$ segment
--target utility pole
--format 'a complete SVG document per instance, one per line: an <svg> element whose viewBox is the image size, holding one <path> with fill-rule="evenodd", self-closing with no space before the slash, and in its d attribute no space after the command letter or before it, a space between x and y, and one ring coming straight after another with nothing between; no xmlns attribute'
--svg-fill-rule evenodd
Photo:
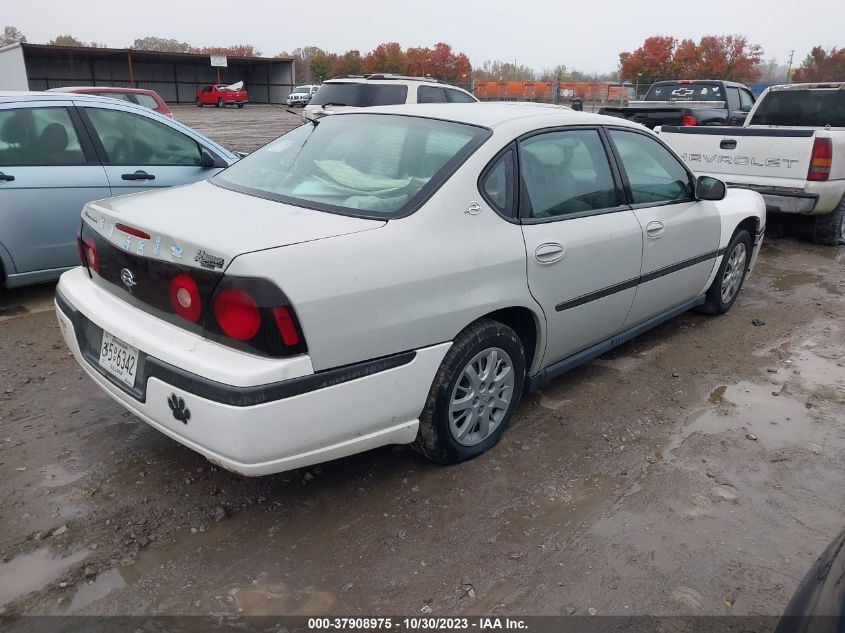
<svg viewBox="0 0 845 633"><path fill-rule="evenodd" d="M787 83L791 83L791 70L793 62L794 49L790 51L788 66L787 77Z"/></svg>

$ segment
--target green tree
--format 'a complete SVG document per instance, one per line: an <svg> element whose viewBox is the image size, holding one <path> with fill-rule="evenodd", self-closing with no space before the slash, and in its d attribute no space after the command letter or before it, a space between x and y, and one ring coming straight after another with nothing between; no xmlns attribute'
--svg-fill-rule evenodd
<svg viewBox="0 0 845 633"><path fill-rule="evenodd" d="M59 35L48 42L49 45L75 47L87 47L86 43L69 34Z"/></svg>
<svg viewBox="0 0 845 633"><path fill-rule="evenodd" d="M4 28L3 32L0 36L0 47L11 45L17 43L27 42L26 38L21 31L14 26L9 25Z"/></svg>
<svg viewBox="0 0 845 633"><path fill-rule="evenodd" d="M152 36L148 36L143 38L136 38L131 48L137 50L155 51L162 52L188 53L192 51L192 46L186 42L181 42L175 39L171 39Z"/></svg>

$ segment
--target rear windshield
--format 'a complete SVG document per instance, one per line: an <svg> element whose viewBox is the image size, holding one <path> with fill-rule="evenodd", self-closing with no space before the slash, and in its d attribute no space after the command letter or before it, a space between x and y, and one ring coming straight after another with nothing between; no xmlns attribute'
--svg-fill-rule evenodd
<svg viewBox="0 0 845 633"><path fill-rule="evenodd" d="M489 131L480 127L444 121L396 115L343 114L326 117L295 129L239 161L211 180L214 184L248 194L317 209L365 217L385 217L401 215L414 210L445 181L453 170L488 137Z"/></svg>
<svg viewBox="0 0 845 633"><path fill-rule="evenodd" d="M811 90L789 90L769 92L759 103L748 125L793 126L822 127L829 125L833 127L845 127L845 89L813 89Z"/></svg>
<svg viewBox="0 0 845 633"><path fill-rule="evenodd" d="M676 84L666 84L658 86L652 86L646 96L646 100L659 101L725 101L725 96L719 84L684 84L678 83Z"/></svg>
<svg viewBox="0 0 845 633"><path fill-rule="evenodd" d="M312 99L310 104L317 105L329 105L363 107L370 106L404 104L407 99L407 86L403 85L370 84L360 83L325 83L319 89Z"/></svg>

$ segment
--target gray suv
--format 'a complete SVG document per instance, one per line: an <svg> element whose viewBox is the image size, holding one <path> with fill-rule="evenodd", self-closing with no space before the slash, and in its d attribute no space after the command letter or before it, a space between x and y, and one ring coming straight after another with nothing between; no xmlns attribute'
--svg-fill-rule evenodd
<svg viewBox="0 0 845 633"><path fill-rule="evenodd" d="M104 97L77 94L0 92L0 285L8 288L55 280L62 272L80 263L76 239L79 232L83 205L93 200L204 180L236 161L237 156L185 126L139 105Z"/></svg>

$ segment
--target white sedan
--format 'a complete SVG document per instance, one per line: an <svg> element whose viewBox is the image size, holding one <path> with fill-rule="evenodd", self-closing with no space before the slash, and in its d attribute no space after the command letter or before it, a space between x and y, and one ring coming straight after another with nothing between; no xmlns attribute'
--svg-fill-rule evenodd
<svg viewBox="0 0 845 633"><path fill-rule="evenodd" d="M390 444L411 444L433 460L449 464L479 455L499 441L525 390L537 390L554 377L691 308L718 315L729 310L757 256L764 231L765 209L759 193L726 187L715 178L695 178L673 152L649 130L621 120L544 105L479 103L393 106L332 115L293 130L203 183L90 203L83 209L80 239L83 266L63 274L56 292L57 314L65 340L82 367L101 388L144 421L225 468L251 476L279 472Z"/></svg>

